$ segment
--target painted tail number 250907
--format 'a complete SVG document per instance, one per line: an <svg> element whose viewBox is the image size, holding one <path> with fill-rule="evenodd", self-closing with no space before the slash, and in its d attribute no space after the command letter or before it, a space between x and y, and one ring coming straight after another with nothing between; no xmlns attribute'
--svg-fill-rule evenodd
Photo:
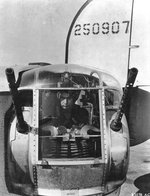
<svg viewBox="0 0 150 196"><path fill-rule="evenodd" d="M124 32L125 34L129 33L129 27L130 21L126 21L118 22L120 21L115 21L113 22L103 22L102 24L98 23L92 23L94 24L89 23L81 24L76 24L74 27L74 35L77 36L84 35L88 35L92 34L95 35L102 34L106 34L106 35L110 33L113 34L117 34L121 32Z"/></svg>

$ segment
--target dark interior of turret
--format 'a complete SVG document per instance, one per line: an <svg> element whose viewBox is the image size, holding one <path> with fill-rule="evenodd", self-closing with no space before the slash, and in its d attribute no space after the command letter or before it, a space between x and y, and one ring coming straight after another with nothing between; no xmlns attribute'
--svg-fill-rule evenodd
<svg viewBox="0 0 150 196"><path fill-rule="evenodd" d="M96 158L101 157L101 142L100 131L99 112L98 91L96 90L87 91L74 90L74 92L71 92L71 98L74 97L74 93L78 94L79 96L74 105L72 110L68 110L62 109L59 101L58 95L60 92L56 90L40 90L39 111L39 116L40 120L39 129L39 159L48 158L56 159L65 158ZM88 118L85 116L88 115Z"/></svg>
<svg viewBox="0 0 150 196"><path fill-rule="evenodd" d="M18 101L20 102L21 106L27 106L32 107L33 105L33 91L31 90L20 90L19 92L19 96Z"/></svg>

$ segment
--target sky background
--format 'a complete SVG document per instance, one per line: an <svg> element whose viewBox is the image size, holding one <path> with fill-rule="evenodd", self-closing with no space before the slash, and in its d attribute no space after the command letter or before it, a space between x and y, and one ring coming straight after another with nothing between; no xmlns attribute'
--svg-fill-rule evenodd
<svg viewBox="0 0 150 196"><path fill-rule="evenodd" d="M61 63L65 63L65 46L68 30L73 19L75 15L79 9L83 4L86 0L12 0L0 0L0 65L1 71L0 75L2 78L3 74L2 71L4 67L8 67L16 65L23 66L21 65L26 65L30 62L38 62ZM150 54L150 11L149 13L150 1L148 0L134 0L134 18L133 22L132 43L134 45L139 45L140 47L136 49L132 49L130 63L132 67L136 66L139 70L139 74L136 82L138 86L141 84L145 85L150 84Z"/></svg>

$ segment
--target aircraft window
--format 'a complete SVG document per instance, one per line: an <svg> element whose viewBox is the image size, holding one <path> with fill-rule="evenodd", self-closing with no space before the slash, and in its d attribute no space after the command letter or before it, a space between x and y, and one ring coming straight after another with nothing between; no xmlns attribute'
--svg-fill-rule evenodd
<svg viewBox="0 0 150 196"><path fill-rule="evenodd" d="M105 98L106 114L106 121L107 123L111 120L112 116L116 111L119 106L121 98L121 96L119 92L119 91L112 89L106 89L105 92Z"/></svg>
<svg viewBox="0 0 150 196"><path fill-rule="evenodd" d="M40 90L39 105L39 159L46 158L92 158L101 157L101 147L100 132L99 101L98 90Z"/></svg>
<svg viewBox="0 0 150 196"><path fill-rule="evenodd" d="M105 84L104 87L105 85L111 87L117 87L120 91L121 89L121 87L119 83L114 77L110 75L105 73L101 73L101 78L104 84Z"/></svg>
<svg viewBox="0 0 150 196"><path fill-rule="evenodd" d="M48 85L50 87L57 87L57 84L60 79L60 74L56 73L54 73L46 71L41 71L39 74L39 80L40 84L47 86Z"/></svg>
<svg viewBox="0 0 150 196"><path fill-rule="evenodd" d="M120 93L119 92L119 91L112 89L106 89L105 92L105 105L108 106L113 106L118 107L120 103L121 97Z"/></svg>
<svg viewBox="0 0 150 196"><path fill-rule="evenodd" d="M83 74L72 74L68 72L60 73L54 73L46 71L43 71L39 73L39 80L41 85L46 88L47 87L89 87L98 86L98 79L92 76L87 75Z"/></svg>

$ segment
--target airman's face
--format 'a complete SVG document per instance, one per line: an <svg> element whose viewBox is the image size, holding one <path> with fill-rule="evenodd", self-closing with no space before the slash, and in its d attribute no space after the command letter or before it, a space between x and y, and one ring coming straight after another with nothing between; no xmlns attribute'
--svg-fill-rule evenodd
<svg viewBox="0 0 150 196"><path fill-rule="evenodd" d="M71 109L73 105L73 98L68 94L70 93L62 93L60 97L60 104L63 109Z"/></svg>

